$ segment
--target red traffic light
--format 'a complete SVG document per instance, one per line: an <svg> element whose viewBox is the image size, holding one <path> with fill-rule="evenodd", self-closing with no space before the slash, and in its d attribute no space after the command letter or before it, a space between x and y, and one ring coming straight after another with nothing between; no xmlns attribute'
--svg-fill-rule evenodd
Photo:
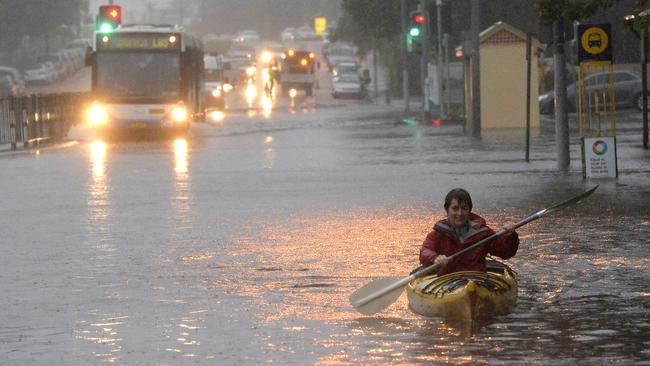
<svg viewBox="0 0 650 366"><path fill-rule="evenodd" d="M107 6L100 6L99 14L101 18L108 20L116 24L121 24L121 7L117 5L109 5Z"/></svg>
<svg viewBox="0 0 650 366"><path fill-rule="evenodd" d="M415 13L413 17L414 24L415 23L421 25L425 23L425 15L422 13Z"/></svg>
<svg viewBox="0 0 650 366"><path fill-rule="evenodd" d="M114 8L108 12L108 14L109 18L113 19L117 19L120 15L119 10Z"/></svg>

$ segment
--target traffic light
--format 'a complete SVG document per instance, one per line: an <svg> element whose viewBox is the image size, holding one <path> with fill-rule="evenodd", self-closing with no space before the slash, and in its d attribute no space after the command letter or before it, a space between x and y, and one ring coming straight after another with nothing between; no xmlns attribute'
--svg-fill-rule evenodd
<svg viewBox="0 0 650 366"><path fill-rule="evenodd" d="M424 34L426 21L426 17L425 12L419 11L414 11L410 13L410 21L409 34L413 39L420 38Z"/></svg>
<svg viewBox="0 0 650 366"><path fill-rule="evenodd" d="M98 15L97 20L97 30L102 33L108 33L112 31L118 27L121 23L121 15L122 17L121 7L116 5L108 5L104 6L100 6Z"/></svg>
<svg viewBox="0 0 650 366"><path fill-rule="evenodd" d="M422 40L425 34L428 30L428 19L427 12L418 10L411 12L409 18L409 24L408 31L406 37L407 48L409 52L421 52L421 46Z"/></svg>

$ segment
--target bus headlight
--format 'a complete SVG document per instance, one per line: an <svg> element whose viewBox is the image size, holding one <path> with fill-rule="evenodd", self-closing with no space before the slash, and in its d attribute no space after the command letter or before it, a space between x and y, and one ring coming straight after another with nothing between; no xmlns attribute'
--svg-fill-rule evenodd
<svg viewBox="0 0 650 366"><path fill-rule="evenodd" d="M99 126L104 125L107 121L108 115L104 106L99 103L95 102L87 109L86 114L87 120L91 126Z"/></svg>
<svg viewBox="0 0 650 366"><path fill-rule="evenodd" d="M188 117L188 112L186 108L181 106L177 106L172 109L171 113L171 117L173 121L178 122L183 122L187 121Z"/></svg>

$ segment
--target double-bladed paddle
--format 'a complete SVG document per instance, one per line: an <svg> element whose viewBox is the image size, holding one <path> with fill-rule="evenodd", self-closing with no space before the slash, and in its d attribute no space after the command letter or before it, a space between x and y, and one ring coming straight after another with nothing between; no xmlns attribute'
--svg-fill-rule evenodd
<svg viewBox="0 0 650 366"><path fill-rule="evenodd" d="M359 313L369 315L374 314L386 308L392 304L397 300L408 283L418 278L437 272L440 266L437 264L433 264L418 271L406 277L401 278L393 277L374 280L352 293L349 298L351 303ZM584 199L593 193L598 187L598 185L593 188L586 191L574 197L545 209L539 211L529 216L515 224L509 229L513 230L540 218L552 212L557 211ZM508 233L508 230L504 229L448 257L448 262L464 254Z"/></svg>

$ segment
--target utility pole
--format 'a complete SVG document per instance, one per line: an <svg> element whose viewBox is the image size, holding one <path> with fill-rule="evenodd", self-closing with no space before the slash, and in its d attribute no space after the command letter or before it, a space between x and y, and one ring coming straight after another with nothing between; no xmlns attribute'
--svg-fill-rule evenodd
<svg viewBox="0 0 650 366"><path fill-rule="evenodd" d="M373 63L372 61L373 69L373 84L374 98L372 98L376 101L378 97L378 85L377 74L378 76L377 69L377 46L376 37L373 36L371 40L372 51Z"/></svg>
<svg viewBox="0 0 650 366"><path fill-rule="evenodd" d="M569 138L568 117L566 105L567 95L565 73L564 26L563 20L556 20L553 24L553 34L555 47L554 60L555 109L555 117L556 139L558 166L560 169L565 170L569 167L570 163Z"/></svg>
<svg viewBox="0 0 650 366"><path fill-rule="evenodd" d="M406 0L401 0L401 34L400 49L401 53L402 75L402 81L404 104L404 110L407 114L410 110L409 101L409 82L408 63L406 45L407 21L406 4Z"/></svg>
<svg viewBox="0 0 650 366"><path fill-rule="evenodd" d="M444 32L443 37L444 54L445 60L444 62L445 66L445 95L446 93L445 102L446 106L445 107L446 115L449 117L451 108L450 109L451 99L450 77L449 50L449 34L445 33Z"/></svg>
<svg viewBox="0 0 650 366"><path fill-rule="evenodd" d="M427 10L427 0L420 0L420 10L425 14L425 18L422 37L421 73L423 113L423 120L425 124L429 124L431 119L430 112L428 82L428 60L429 38L429 16Z"/></svg>
<svg viewBox="0 0 650 366"><path fill-rule="evenodd" d="M642 92L642 104L643 102L642 111L643 137L643 145L646 150L648 149L648 96L647 73L648 51L648 28L645 26L641 32L641 70Z"/></svg>
<svg viewBox="0 0 650 366"><path fill-rule="evenodd" d="M471 57L471 93L472 99L471 103L472 107L472 123L471 132L473 137L481 137L481 103L480 80L480 4L479 0L472 0L471 7L471 27L473 51Z"/></svg>
<svg viewBox="0 0 650 366"><path fill-rule="evenodd" d="M445 120L446 116L446 112L444 107L443 98L443 86L442 71L443 65L442 42L442 27L441 14L442 0L436 0L437 12L437 68L436 66L437 76L438 101L440 112L440 118Z"/></svg>

